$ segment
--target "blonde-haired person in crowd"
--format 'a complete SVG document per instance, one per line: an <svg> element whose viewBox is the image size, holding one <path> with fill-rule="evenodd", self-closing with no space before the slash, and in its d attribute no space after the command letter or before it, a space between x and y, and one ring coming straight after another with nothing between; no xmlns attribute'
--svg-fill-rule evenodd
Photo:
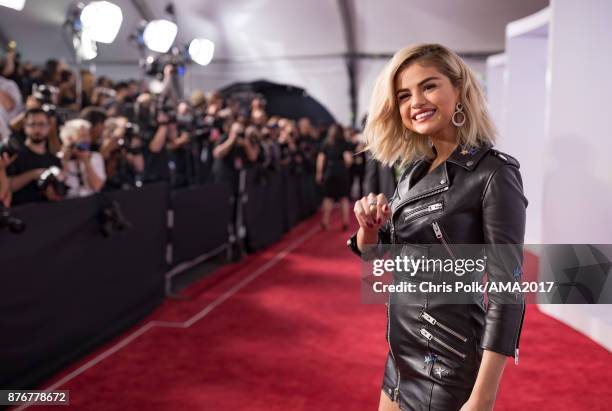
<svg viewBox="0 0 612 411"><path fill-rule="evenodd" d="M64 183L69 187L67 198L84 197L101 191L105 183L106 175L104 160L102 156L99 152L91 151L91 137L90 133L91 125L89 121L81 119L74 119L66 122L60 131L60 135L63 145L61 155L65 179Z"/></svg>
<svg viewBox="0 0 612 411"><path fill-rule="evenodd" d="M354 209L360 228L348 241L348 248L367 260L382 252L379 244L399 245L402 252L417 258L425 253L455 260L458 244L477 244L480 251L494 249L491 244L511 245L501 264L497 255L486 252L488 281L503 282L520 278L522 263L527 200L523 194L519 162L509 155L492 148L495 133L478 80L468 66L453 52L440 44L424 44L399 50L381 72L375 84L364 134L373 157L386 165L402 164L406 167L390 200L380 193L370 193L355 203ZM382 386L379 410L412 410L477 411L492 410L507 357L513 357L518 364L518 345L524 317L524 299L520 293L488 293L488 303L485 307L483 293L466 294L464 304L450 304L444 293L389 293L387 335L389 349ZM446 272L436 271L433 275L449 282L459 281L457 269ZM431 278L432 273L421 271L409 274L413 280ZM482 280L482 270L473 274L474 281ZM394 282L401 277L393 273Z"/></svg>

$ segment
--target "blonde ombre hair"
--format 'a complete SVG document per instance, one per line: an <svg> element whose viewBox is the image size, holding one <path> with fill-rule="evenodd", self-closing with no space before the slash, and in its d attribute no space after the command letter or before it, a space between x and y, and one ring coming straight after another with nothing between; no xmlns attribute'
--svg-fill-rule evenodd
<svg viewBox="0 0 612 411"><path fill-rule="evenodd" d="M86 129L84 130L90 131L91 127L91 123L86 120L77 118L67 121L62 127L60 133L60 139L64 145L70 145L78 134L81 129Z"/></svg>
<svg viewBox="0 0 612 411"><path fill-rule="evenodd" d="M422 157L433 158L434 153L429 142L429 137L407 129L402 122L395 90L396 75L407 66L416 62L426 65L433 65L441 73L450 79L452 85L460 90L459 99L463 106L466 121L461 127L457 127L457 140L460 145L478 147L483 143L495 143L496 131L488 113L484 96L475 75L459 56L444 46L437 44L423 44L399 50L386 65L375 81L364 132L367 144L365 149L371 151L373 157L386 165L392 165L399 161L402 166Z"/></svg>

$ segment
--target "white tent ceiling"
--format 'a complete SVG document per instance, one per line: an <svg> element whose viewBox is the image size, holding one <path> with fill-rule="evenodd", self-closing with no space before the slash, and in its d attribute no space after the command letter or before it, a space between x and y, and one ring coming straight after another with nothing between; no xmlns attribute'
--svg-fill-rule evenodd
<svg viewBox="0 0 612 411"><path fill-rule="evenodd" d="M204 37L215 41L215 57L211 65L203 68L194 67L188 80L191 87L216 88L237 80L243 81L264 78L274 81L287 82L304 87L328 106L338 119L345 122L350 116L348 97L348 77L345 60L347 54L357 55L365 75L371 77L384 62L379 56L386 56L407 45L420 42L440 42L460 53L478 58L503 50L505 25L509 22L540 10L548 4L548 0L440 0L436 1L396 0L181 0L173 2L179 30L177 43L185 44L195 37ZM0 7L0 34L4 40L15 39L25 60L41 62L51 57L70 59L70 53L61 35L61 27L71 0L27 0L24 10L20 12ZM138 75L136 64L138 53L127 39L141 19L170 18L164 10L169 0L111 0L122 8L125 19L115 43L99 45L99 55L94 61L99 72L117 77L133 77ZM360 96L367 97L368 89L358 76ZM366 107L362 100L359 105L360 114Z"/></svg>

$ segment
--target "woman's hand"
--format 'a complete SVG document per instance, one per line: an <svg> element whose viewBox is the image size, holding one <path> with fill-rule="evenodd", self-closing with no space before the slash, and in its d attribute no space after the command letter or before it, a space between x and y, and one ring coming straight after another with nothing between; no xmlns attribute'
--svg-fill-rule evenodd
<svg viewBox="0 0 612 411"><path fill-rule="evenodd" d="M360 226L366 233L377 233L380 226L387 222L387 221L391 215L391 211L386 198L382 193L377 195L370 193L369 195L363 197L355 203L354 210L355 215Z"/></svg>

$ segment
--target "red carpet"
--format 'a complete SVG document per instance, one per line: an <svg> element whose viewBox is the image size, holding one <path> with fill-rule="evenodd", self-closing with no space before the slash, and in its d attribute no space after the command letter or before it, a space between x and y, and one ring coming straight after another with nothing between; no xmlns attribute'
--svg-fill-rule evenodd
<svg viewBox="0 0 612 411"><path fill-rule="evenodd" d="M347 235L336 228L329 232L319 232L317 217L298 226L278 244L239 263L226 266L193 286L187 292L193 300L168 302L128 333L118 338L45 384L45 388L70 390L71 408L87 410L260 410L264 411L307 410L377 410L385 353L385 306L360 304L359 262L345 247ZM495 410L608 410L612 401L610 353L587 338L545 315L530 305L527 310L521 342L521 358L518 368L509 359ZM531 257L526 263L526 272L536 266Z"/></svg>

